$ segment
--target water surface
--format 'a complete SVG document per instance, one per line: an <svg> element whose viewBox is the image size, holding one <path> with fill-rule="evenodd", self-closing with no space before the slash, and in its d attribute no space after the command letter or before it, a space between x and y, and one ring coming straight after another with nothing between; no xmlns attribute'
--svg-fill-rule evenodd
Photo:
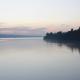
<svg viewBox="0 0 80 80"><path fill-rule="evenodd" d="M0 39L0 80L80 80L80 52L79 54L80 48L73 47L65 45L66 44L50 43L46 42L41 38L31 38L19 39L15 38L17 39Z"/></svg>

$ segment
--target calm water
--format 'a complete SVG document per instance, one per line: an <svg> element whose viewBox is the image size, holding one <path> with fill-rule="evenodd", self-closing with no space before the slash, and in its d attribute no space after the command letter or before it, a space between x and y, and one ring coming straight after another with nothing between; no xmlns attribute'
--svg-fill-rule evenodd
<svg viewBox="0 0 80 80"><path fill-rule="evenodd" d="M42 40L42 38L28 38L24 39L0 39L0 80L80 80L80 49L76 47L69 46L64 44L52 43L48 43Z"/></svg>

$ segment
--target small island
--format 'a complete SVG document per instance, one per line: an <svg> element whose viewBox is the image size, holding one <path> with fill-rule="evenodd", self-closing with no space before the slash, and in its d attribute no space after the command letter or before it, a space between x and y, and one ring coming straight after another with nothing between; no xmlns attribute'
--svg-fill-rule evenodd
<svg viewBox="0 0 80 80"><path fill-rule="evenodd" d="M71 43L80 43L80 26L79 28L75 30L71 29L70 31L66 32L60 32L62 31L55 33L51 33L53 32L47 33L46 34L44 37L44 40L53 42L57 42L68 43L66 42Z"/></svg>

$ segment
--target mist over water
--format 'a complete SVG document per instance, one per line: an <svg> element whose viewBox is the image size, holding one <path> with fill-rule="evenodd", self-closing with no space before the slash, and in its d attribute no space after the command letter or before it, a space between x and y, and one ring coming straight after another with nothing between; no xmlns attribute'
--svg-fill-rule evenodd
<svg viewBox="0 0 80 80"><path fill-rule="evenodd" d="M28 38L18 39L20 38L12 39L0 39L0 80L80 80L80 49L79 47L70 46L65 44L54 43L50 43L43 40L42 37L31 37L33 38Z"/></svg>

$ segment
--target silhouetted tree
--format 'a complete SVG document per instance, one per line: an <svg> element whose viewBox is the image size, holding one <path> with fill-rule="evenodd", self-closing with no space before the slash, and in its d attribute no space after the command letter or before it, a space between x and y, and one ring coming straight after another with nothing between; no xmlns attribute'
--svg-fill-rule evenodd
<svg viewBox="0 0 80 80"><path fill-rule="evenodd" d="M47 40L51 40L62 41L66 41L71 42L72 41L76 42L80 42L80 26L79 29L75 30L71 29L71 31L65 32L61 32L61 31L56 33L52 33L52 32L46 34L46 36L44 36L44 39Z"/></svg>

